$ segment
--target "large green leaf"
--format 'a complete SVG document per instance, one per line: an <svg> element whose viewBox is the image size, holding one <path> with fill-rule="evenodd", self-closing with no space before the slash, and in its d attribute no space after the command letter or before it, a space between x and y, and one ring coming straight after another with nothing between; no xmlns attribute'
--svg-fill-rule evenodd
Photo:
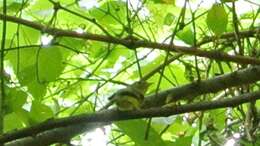
<svg viewBox="0 0 260 146"><path fill-rule="evenodd" d="M37 47L33 47L27 46L29 47L21 48L18 50L12 50L7 52L6 59L8 59L12 65L14 71L19 78L19 72L23 70L28 67L34 65L36 61L36 54L38 49ZM19 68L19 71L18 70Z"/></svg>
<svg viewBox="0 0 260 146"><path fill-rule="evenodd" d="M7 90L6 89L7 95L7 97L5 101L7 105L6 105L9 110L12 111L16 111L20 110L25 103L26 103L27 95L25 92L14 88L6 88Z"/></svg>
<svg viewBox="0 0 260 146"><path fill-rule="evenodd" d="M7 3L7 10L11 12L16 13L20 11L22 7L23 9L26 8L28 5L29 7L29 4L24 2L25 1L19 0L8 0ZM2 6L1 9L2 11Z"/></svg>
<svg viewBox="0 0 260 146"><path fill-rule="evenodd" d="M164 24L167 25L171 25L176 18L175 17L172 13L167 13L167 14L164 18Z"/></svg>
<svg viewBox="0 0 260 146"><path fill-rule="evenodd" d="M25 8L29 6L29 5L28 1L26 4L25 1L21 0L8 0L6 1L7 11L9 13L15 14L17 13L22 9L20 8ZM3 9L3 3L2 1L4 0L1 0L0 3L0 10L2 13ZM28 0L31 1L33 0Z"/></svg>
<svg viewBox="0 0 260 146"><path fill-rule="evenodd" d="M60 75L62 71L64 66L63 64L63 60L62 55L59 49L60 48L51 47L47 47L49 48L43 48L39 50L39 54L37 62L36 61L38 72L38 76L40 81L43 82L48 82L53 81Z"/></svg>
<svg viewBox="0 0 260 146"><path fill-rule="evenodd" d="M150 0L153 1L155 3L167 4L171 4L175 5L175 0Z"/></svg>
<svg viewBox="0 0 260 146"><path fill-rule="evenodd" d="M39 98L45 95L47 83L53 81L58 77L59 77L64 67L63 60L63 55L58 47L46 47L42 48L34 47L29 47L27 48L23 48L19 50L20 51L16 50L9 51L7 55L7 59L11 62L13 68L21 84L28 87L28 91L32 94L34 98Z"/></svg>
<svg viewBox="0 0 260 146"><path fill-rule="evenodd" d="M173 123L172 124L170 128L169 126L168 132L170 132L172 134L176 135L180 135L180 133L185 133L192 129L192 127L187 123L186 123L179 119L178 119Z"/></svg>
<svg viewBox="0 0 260 146"><path fill-rule="evenodd" d="M107 2L102 4L99 8L95 8L90 11L90 14L96 19L103 24L107 24L105 26L107 27L115 25L120 24L119 22L123 22L125 21L126 13L126 7L125 9L126 4L124 2L120 1L107 1Z"/></svg>
<svg viewBox="0 0 260 146"><path fill-rule="evenodd" d="M238 0L236 0L221 0L221 2L234 2Z"/></svg>
<svg viewBox="0 0 260 146"><path fill-rule="evenodd" d="M224 32L225 32L228 22L228 15L225 10L223 5L219 4L214 4L208 12L207 17L207 21L206 21L209 28L217 35L219 35L223 33Z"/></svg>
<svg viewBox="0 0 260 146"><path fill-rule="evenodd" d="M17 31L17 27L18 25L14 23L8 22L7 20L6 27L6 33L7 31L6 35L6 39L11 40L12 40L14 36ZM2 30L4 29L0 29L0 36L2 39ZM0 23L0 27L3 28L3 23ZM12 45L16 44L17 43L13 42ZM10 46L5 46L8 47Z"/></svg>
<svg viewBox="0 0 260 146"><path fill-rule="evenodd" d="M27 67L20 72L18 78L22 86L27 86L28 90L32 95L35 98L39 99L45 95L46 91L46 83L40 82L36 73L36 66L34 65Z"/></svg>
<svg viewBox="0 0 260 146"><path fill-rule="evenodd" d="M120 56L121 57L126 57L132 54L131 51L130 49L130 51L122 47L118 46L119 47L114 47L109 54L109 55L106 60L107 61L105 65L105 68L110 68L114 67L114 66L117 62Z"/></svg>
<svg viewBox="0 0 260 146"><path fill-rule="evenodd" d="M183 29L177 33L178 38L179 38L184 42L190 45L194 45L194 34L192 30L191 26L185 26L187 27L183 27L185 28Z"/></svg>
<svg viewBox="0 0 260 146"><path fill-rule="evenodd" d="M159 56L155 58L150 62L152 63L148 63L141 67L142 71L144 74L144 75L149 73L150 72L152 68L156 68L157 67L161 64L162 64L164 60L164 56L163 55L157 55ZM133 77L132 75L131 77L135 78L139 76L138 71L139 70L134 71ZM155 52L157 53L159 54L159 52Z"/></svg>
<svg viewBox="0 0 260 146"><path fill-rule="evenodd" d="M108 49L108 45L104 43L98 42L90 42L89 44L89 48L88 46L87 50L89 53L89 57L94 60L102 58L106 55L104 54L107 54L109 50Z"/></svg>
<svg viewBox="0 0 260 146"><path fill-rule="evenodd" d="M28 13L34 16L38 16L39 18L39 16L44 17L45 20L47 18L45 17L49 17L53 16L51 15L53 12L53 5L50 1L42 0L36 0L32 3L31 4L30 11L28 11Z"/></svg>
<svg viewBox="0 0 260 146"><path fill-rule="evenodd" d="M19 40L20 39L19 43L21 44L18 44L22 46L26 45L37 44L40 39L41 34L40 31L37 30L30 27L24 26L20 26L19 31L20 29L20 36Z"/></svg>
<svg viewBox="0 0 260 146"><path fill-rule="evenodd" d="M192 142L192 136L189 136L185 137L181 137L176 139L176 142L175 140L171 146L191 146Z"/></svg>
<svg viewBox="0 0 260 146"><path fill-rule="evenodd" d="M61 51L66 57L68 54L72 54L71 53L71 52L78 53L77 51L86 51L87 53L87 49L86 48L88 45L87 41L80 39L76 39L69 37L60 37L62 38L58 38L56 41L63 46L64 46L63 50ZM97 43L96 41L95 43ZM68 53L69 51L70 53Z"/></svg>
<svg viewBox="0 0 260 146"><path fill-rule="evenodd" d="M145 121L141 120L131 120L127 121L117 122L116 125L128 136L134 141L136 146L164 146L165 144L163 140L162 140L160 135L151 127L150 128L149 136L148 140L144 140L145 131L146 131L147 124Z"/></svg>
<svg viewBox="0 0 260 146"><path fill-rule="evenodd" d="M17 114L13 112L14 113L11 113L7 114L4 118L4 130L5 132L8 131L15 129L19 129L24 127L25 125L24 126L24 122L23 120L19 118Z"/></svg>
<svg viewBox="0 0 260 146"><path fill-rule="evenodd" d="M31 119L32 124L33 123L36 123L41 122L50 118L53 117L53 113L51 109L51 108L44 104L39 102L40 101L34 100L32 103L31 109L29 115Z"/></svg>
<svg viewBox="0 0 260 146"><path fill-rule="evenodd" d="M226 110L220 109L218 110L214 110L209 112L210 114L210 119L211 117L213 121L214 119L214 124L216 124L212 126L214 126L218 129L220 129L225 128L226 116L225 114Z"/></svg>

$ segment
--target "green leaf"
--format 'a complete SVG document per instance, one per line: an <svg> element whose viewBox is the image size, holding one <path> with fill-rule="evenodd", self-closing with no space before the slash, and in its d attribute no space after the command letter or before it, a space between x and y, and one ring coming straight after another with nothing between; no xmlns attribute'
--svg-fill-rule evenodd
<svg viewBox="0 0 260 146"><path fill-rule="evenodd" d="M34 47L27 47L29 48L24 48L19 50L19 52L14 50L13 51L9 51L7 55L7 58L11 63L18 78L21 85L26 86L28 87L28 91L34 96L32 97L39 99L39 98L44 96L46 92L46 90L47 82L54 81L61 73L64 67L63 62L63 57L60 51L60 48L56 47L49 47L38 49L40 48Z"/></svg>
<svg viewBox="0 0 260 146"><path fill-rule="evenodd" d="M41 16L45 18L46 20L46 17L51 17L53 12L53 5L50 1L42 0L35 0L34 3L31 4L30 9L32 11L28 11L28 13L34 16L38 16L37 17Z"/></svg>
<svg viewBox="0 0 260 146"><path fill-rule="evenodd" d="M7 21L6 26L7 26L6 29L7 33L6 34L6 39L11 40L13 39L14 35L17 31L17 26L19 26L15 23L12 23ZM0 36L2 39L2 29L0 29ZM3 28L3 23L0 23L0 27ZM13 42L12 45L13 45L16 43L12 41ZM10 46L5 46L8 47Z"/></svg>
<svg viewBox="0 0 260 146"><path fill-rule="evenodd" d="M175 0L151 0L155 3L159 3L166 4L171 4L175 5Z"/></svg>
<svg viewBox="0 0 260 146"><path fill-rule="evenodd" d="M16 1L12 2L9 6L8 4L7 10L13 12L18 13L16 12L20 11L21 8L25 8L30 5L28 3L24 4L23 5L22 1L18 2L20 1Z"/></svg>
<svg viewBox="0 0 260 146"><path fill-rule="evenodd" d="M75 0L59 0L59 2L63 5L70 5L70 4L75 2Z"/></svg>
<svg viewBox="0 0 260 146"><path fill-rule="evenodd" d="M68 112L61 113L60 116L71 116L72 112L74 114L72 115L77 115L85 113L92 113L93 111L93 107L94 105L92 103L88 102L84 102L83 104L77 105L70 106L70 108L66 111Z"/></svg>
<svg viewBox="0 0 260 146"><path fill-rule="evenodd" d="M27 95L24 91L19 90L15 88L8 88L10 89L6 91L8 91L6 100L7 104L7 106L12 110L10 111L15 111L20 110L25 103L26 103Z"/></svg>
<svg viewBox="0 0 260 146"><path fill-rule="evenodd" d="M189 27L190 26L185 26L187 27L183 27L185 28L183 29L177 33L178 38L179 38L184 42L190 45L194 45L194 34L191 28L191 26Z"/></svg>
<svg viewBox="0 0 260 146"><path fill-rule="evenodd" d="M20 26L20 30L19 28L20 32L20 45L26 45L37 44L41 36L41 35L40 31L37 30L30 27L24 26Z"/></svg>
<svg viewBox="0 0 260 146"><path fill-rule="evenodd" d="M164 19L164 24L167 25L171 25L175 19L175 16L171 13L167 13L167 14Z"/></svg>
<svg viewBox="0 0 260 146"><path fill-rule="evenodd" d="M174 124L173 122L170 128L167 130L172 133L170 134L179 135L181 133L185 133L189 130L193 128L188 124L181 121L175 120Z"/></svg>
<svg viewBox="0 0 260 146"><path fill-rule="evenodd" d="M7 10L8 14L10 12L17 13L22 7L25 8L28 6L29 6L29 4L24 2L22 1L24 0L7 0L6 2L7 6ZM1 2L0 5L0 10L3 11L3 7L2 3L3 4L2 2L3 0L0 1Z"/></svg>
<svg viewBox="0 0 260 146"><path fill-rule="evenodd" d="M257 137L256 141L253 142L253 143L245 139L243 139L241 138L239 142L239 144L241 144L243 146L253 146L260 145L260 141Z"/></svg>
<svg viewBox="0 0 260 146"><path fill-rule="evenodd" d="M24 126L29 126L30 125L29 122L30 117L29 116L29 112L23 109L18 109L20 110L16 110L15 112L17 116L17 118L21 120L22 121Z"/></svg>
<svg viewBox="0 0 260 146"><path fill-rule="evenodd" d="M27 85L29 91L33 96L34 99L39 99L40 101L42 96L43 97L46 93L46 86L48 85L41 83L39 83L39 82L35 80L33 81L28 84Z"/></svg>
<svg viewBox="0 0 260 146"><path fill-rule="evenodd" d="M36 60L37 47L26 47L19 50L20 51L16 50L8 51L7 54L6 59L8 59L12 65L12 67L17 76L19 76L19 72L25 69L26 68L35 64ZM18 70L19 68L19 71Z"/></svg>
<svg viewBox="0 0 260 146"><path fill-rule="evenodd" d="M27 86L28 90L33 96L35 98L39 99L45 95L46 91L46 84L42 82L39 81L36 72L36 67L37 66L33 65L22 70L19 75L18 78L22 86Z"/></svg>
<svg viewBox="0 0 260 146"><path fill-rule="evenodd" d="M192 138L194 138L192 136L188 136L186 137L182 137L178 138L173 142L172 146L191 146L192 142Z"/></svg>
<svg viewBox="0 0 260 146"><path fill-rule="evenodd" d="M179 84L183 84L188 83L188 79L187 81L185 74L185 68L181 66L183 65L174 64L170 64L169 67L171 67L171 70L167 69L166 72L169 76L171 75L172 77L176 79L176 83Z"/></svg>
<svg viewBox="0 0 260 146"><path fill-rule="evenodd" d="M195 77L196 74L194 70L190 64L186 64L185 66L185 70L184 75L185 73L185 78L190 81L194 81Z"/></svg>
<svg viewBox="0 0 260 146"><path fill-rule="evenodd" d="M215 3L217 4L214 4L208 12L207 17L207 21L206 19L207 24L210 29L211 30L217 35L219 35L226 31L226 29L228 22L228 15L225 10L223 5L219 4Z"/></svg>
<svg viewBox="0 0 260 146"><path fill-rule="evenodd" d="M62 38L57 38L56 42L58 42L58 43L67 47L69 47L74 50L69 50L67 49L69 48L64 48L62 49L64 50L60 52L65 53L63 56L66 56L71 53L67 53L69 51L71 52L77 53L77 51L84 51L86 50L86 46L88 46L88 45L87 41L83 40L84 39L79 39L68 37L60 37ZM64 51L65 49L68 50L68 51ZM95 43L97 43L96 41Z"/></svg>
<svg viewBox="0 0 260 146"><path fill-rule="evenodd" d="M4 130L5 132L8 131L16 129L19 129L25 127L24 122L19 118L18 118L17 114L13 112L14 113L7 114L4 118L4 124L5 122L4 126Z"/></svg>
<svg viewBox="0 0 260 146"><path fill-rule="evenodd" d="M157 57L151 61L152 62L145 65L141 67L143 68L141 68L143 73L146 74L150 72L151 70L151 68L155 68L159 66L164 60L164 56L162 55L158 55L158 57ZM139 70L136 70L133 75L133 78L135 78L139 76L138 71Z"/></svg>
<svg viewBox="0 0 260 146"><path fill-rule="evenodd" d="M89 57L90 55L91 59L95 59L93 60L103 58L108 52L109 51L108 48L107 44L106 44L99 42L94 42L89 44L91 45L88 47Z"/></svg>
<svg viewBox="0 0 260 146"><path fill-rule="evenodd" d="M234 2L238 0L236 0L221 0L221 2Z"/></svg>
<svg viewBox="0 0 260 146"><path fill-rule="evenodd" d="M225 128L226 115L225 114L226 110L224 109L220 109L218 110L214 110L210 111L210 116L214 121L215 126L214 124L214 126L219 129Z"/></svg>
<svg viewBox="0 0 260 146"><path fill-rule="evenodd" d="M64 67L63 62L62 55L60 52L59 48L51 47L47 47L49 48L43 48L39 50L39 55L37 64L38 70L38 74L40 82L47 82L54 81L61 73Z"/></svg>
<svg viewBox="0 0 260 146"><path fill-rule="evenodd" d="M131 120L127 121L117 122L115 124L128 136L135 142L136 146L146 146L144 145L151 146L164 146L165 144L163 140L162 140L160 135L151 127L150 128L149 136L148 140L144 140L145 131L146 131L147 124L145 121L141 120Z"/></svg>
<svg viewBox="0 0 260 146"><path fill-rule="evenodd" d="M107 61L104 67L106 68L110 68L114 67L114 66L117 62L120 56L122 57L123 56L130 56L128 55L132 53L129 53L130 51L122 47L114 47L111 51L109 55L106 60Z"/></svg>
<svg viewBox="0 0 260 146"><path fill-rule="evenodd" d="M126 9L125 6L126 6L125 2L119 1L108 1L104 3L98 8L93 8L90 12L91 15L100 22L106 25L103 26L110 27L116 25L120 25L119 21L123 23L125 22L126 13Z"/></svg>
<svg viewBox="0 0 260 146"><path fill-rule="evenodd" d="M30 119L31 117L31 122L34 123L38 123L46 120L52 117L53 117L53 113L51 109L51 108L44 104L43 104L36 100L35 99L32 103L31 109L29 113Z"/></svg>

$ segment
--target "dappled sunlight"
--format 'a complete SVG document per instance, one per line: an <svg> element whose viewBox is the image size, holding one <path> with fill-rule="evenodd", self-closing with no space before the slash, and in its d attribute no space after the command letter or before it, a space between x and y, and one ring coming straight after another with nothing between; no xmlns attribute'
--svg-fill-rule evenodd
<svg viewBox="0 0 260 146"><path fill-rule="evenodd" d="M238 142L240 137L240 133L234 133L236 134L232 134L234 135L226 141L224 145L225 146L238 146L236 145Z"/></svg>
<svg viewBox="0 0 260 146"><path fill-rule="evenodd" d="M43 34L41 37L41 43L43 46L47 46L51 45L52 39L53 41L53 36L47 34Z"/></svg>
<svg viewBox="0 0 260 146"><path fill-rule="evenodd" d="M99 7L99 4L97 0L78 0L78 2L79 6L85 9L90 9L95 7Z"/></svg>
<svg viewBox="0 0 260 146"><path fill-rule="evenodd" d="M109 128L107 127L105 128L98 128L91 132L89 132L82 137L81 142L83 146L106 146L108 141L108 137L107 132L109 132Z"/></svg>

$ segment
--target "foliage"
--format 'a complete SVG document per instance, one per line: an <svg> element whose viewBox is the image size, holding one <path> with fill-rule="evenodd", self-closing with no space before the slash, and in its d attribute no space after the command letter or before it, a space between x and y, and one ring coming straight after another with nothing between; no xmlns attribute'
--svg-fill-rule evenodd
<svg viewBox="0 0 260 146"><path fill-rule="evenodd" d="M142 79L152 84L148 90L147 95L151 95L187 84L198 82L226 74L250 66L246 64L241 64L237 61L224 59L217 53L223 53L237 57L250 57L259 61L259 5L259 1L249 1L223 0L219 3L215 2L204 6L205 1L195 0L190 1L170 0L108 0L98 1L94 0L7 0L7 16L14 16L13 20L7 18L6 36L4 50L3 66L4 70L1 76L4 80L5 97L3 102L4 118L4 133L32 126L51 119L74 116L84 113L96 113L109 102L108 98L118 90L124 88L125 84L131 84ZM149 129L149 120L141 119L115 122L110 126L111 130L106 136L112 139L108 145L133 145L142 146L146 145L185 146L223 145L236 134L241 135L235 141L246 146L259 143L258 119L252 112L260 102L244 104L236 108L226 108L208 111L201 111L153 119ZM250 93L259 89L259 82L251 84L246 84L228 88L218 92L200 95L193 100L184 99L180 101L173 101L175 106L193 103L229 98L246 92ZM152 41L164 45L176 45L176 50L167 48L160 48L152 46ZM240 3L252 7L247 11L242 13ZM170 62L166 61L179 54L180 56ZM148 128L148 140L144 140ZM200 55L199 51L204 51L206 55ZM3 37L3 29L0 30L1 38ZM30 22L38 26L31 25L26 22ZM4 29L2 21L0 27ZM137 43L145 45L140 47ZM1 4L1 12L4 6ZM24 23L23 19L29 20Z"/></svg>

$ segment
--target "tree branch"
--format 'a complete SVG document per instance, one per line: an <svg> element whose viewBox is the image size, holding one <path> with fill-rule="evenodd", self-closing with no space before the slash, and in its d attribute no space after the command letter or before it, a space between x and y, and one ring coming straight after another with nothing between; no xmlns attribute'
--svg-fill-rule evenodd
<svg viewBox="0 0 260 146"><path fill-rule="evenodd" d="M233 32L227 32L229 33L225 33L219 36L215 36L207 37L203 38L200 42L198 42L197 46L200 46L207 43L212 42L218 39L221 39L234 40L236 36L234 35L237 33ZM259 35L260 31L260 28L256 28L254 29L243 31L239 31L239 37L242 38L246 38L253 37Z"/></svg>
<svg viewBox="0 0 260 146"><path fill-rule="evenodd" d="M153 107L157 106L162 105L165 103L164 101L166 97L170 94L171 94L173 98L177 99L181 99L189 97L192 98L202 94L220 91L221 90L235 86L239 86L239 85L252 83L257 81L260 80L260 66L256 66L237 71L224 75L218 76L214 78L196 83L193 83L185 85L175 88L160 92L156 98L155 99L155 95L148 96L146 99L145 103L145 107ZM37 134L48 129L54 128L58 128L54 126L49 127L48 123L52 123L52 121L48 121L38 125L21 130L1 136L0 137L0 142L4 142L12 140L19 138ZM108 120L110 116L114 117L119 116L120 118L120 115L114 115L119 113L114 113L110 111L106 111L97 113L98 115L100 114L105 116L107 114L108 118ZM69 126L67 125L62 125L62 121L60 126ZM95 120L91 122L97 122Z"/></svg>
<svg viewBox="0 0 260 146"><path fill-rule="evenodd" d="M178 114L186 112L190 112L198 110L206 110L214 108L218 108L231 106L235 106L241 104L245 102L249 102L250 98L243 99L239 100L239 102L237 98L231 98L233 99L224 100L220 102L212 102L198 103L200 104L195 103L190 105L186 105L182 106L177 109L172 109L168 111L170 109L164 108L158 108L150 109L139 111L135 111L127 113L122 113L114 110L110 110L96 113L92 114L86 114L79 116L72 117L55 120L50 120L45 122L38 125L27 128L14 132L8 133L4 135L0 136L0 143L2 143L24 137L34 135L53 128L63 127L71 125L76 125L84 122L98 122L102 121L105 122L138 118L162 116L168 116L174 114ZM260 66L255 66L249 68L237 71L224 75L218 76L214 78L196 83L192 83L175 88L160 92L155 99L155 95L147 96L145 103L145 107L152 107L162 105L164 104L164 100L170 93L174 99L192 98L202 94L216 92L230 87L237 86L244 84L249 84L260 80ZM252 96L259 98L253 92ZM245 94L246 97L250 95L252 94ZM170 115L165 115L165 114L170 112ZM163 113L156 112L157 110Z"/></svg>
<svg viewBox="0 0 260 146"><path fill-rule="evenodd" d="M144 103L144 107L149 107L147 108L154 107L164 105L167 97L170 97L172 101L176 101L182 99L192 99L197 96L209 93L215 93L222 90L233 87L242 85L247 84L253 83L260 80L260 66L254 66L248 68L236 71L231 73L218 76L215 77L210 79L198 82L196 82L184 85L174 88L163 91L162 91L156 95L151 95L147 97Z"/></svg>
<svg viewBox="0 0 260 146"><path fill-rule="evenodd" d="M145 118L158 117L166 117L179 114L190 112L210 110L214 109L230 107L234 107L244 103L260 99L260 91L256 91L258 92L248 93L238 96L231 98L221 100L195 103L179 106L173 107L153 108L135 111L123 112L114 109L110 110L103 111L91 114L84 114L58 119L52 120L27 128L14 132L8 133L4 135L0 136L0 144L3 143L24 137L35 135L36 133L40 133L50 129L69 126L91 123L102 122L111 122L125 120Z"/></svg>
<svg viewBox="0 0 260 146"><path fill-rule="evenodd" d="M74 125L60 128L57 128L45 131L34 136L25 137L20 139L9 142L4 145L5 146L45 146L50 145L56 143L62 143L70 141L70 139L79 134L88 131L90 131L96 128L109 124L110 123L106 123L100 122L102 123L90 123Z"/></svg>
<svg viewBox="0 0 260 146"><path fill-rule="evenodd" d="M74 31L64 30L61 29L48 27L44 25L23 19L12 16L6 16L6 20L12 22L22 24L29 27L36 29L42 32L50 34L56 37L69 37L78 38L97 41L111 43L120 44L127 47L130 46L133 46L128 49L141 47L148 48L156 48L162 50L170 50L170 51L182 53L212 59L223 61L228 61L235 62L241 64L251 64L260 65L260 60L252 57L249 57L237 55L229 55L229 54L217 51L205 51L195 47L191 47L172 45L163 43L151 42L135 39L137 40L129 39L125 39L102 35L94 34L86 32L87 33L78 33ZM5 15L1 14L0 15L0 20L4 19ZM258 30L260 29L256 29L254 34L251 35L253 36L260 31Z"/></svg>

